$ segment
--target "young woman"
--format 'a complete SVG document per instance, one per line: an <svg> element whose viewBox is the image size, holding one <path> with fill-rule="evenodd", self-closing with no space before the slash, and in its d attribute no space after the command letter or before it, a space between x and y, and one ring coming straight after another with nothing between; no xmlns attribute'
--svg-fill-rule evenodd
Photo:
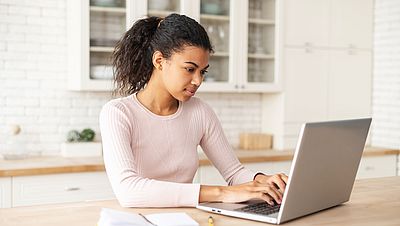
<svg viewBox="0 0 400 226"><path fill-rule="evenodd" d="M208 105L194 96L202 82L209 66L209 57L213 50L208 36L203 27L194 20L184 15L172 14L165 18L151 17L137 21L118 43L113 54L113 61L117 91L125 97L112 100L103 106L100 116L100 127L102 136L105 167L112 187L121 205L125 207L164 207L195 206L200 202L240 202L255 198L262 199L272 205L281 202L287 179L285 174L266 175L245 169L239 162L225 136L216 115ZM199 144L230 186L219 186L192 184L199 162L197 148Z"/></svg>

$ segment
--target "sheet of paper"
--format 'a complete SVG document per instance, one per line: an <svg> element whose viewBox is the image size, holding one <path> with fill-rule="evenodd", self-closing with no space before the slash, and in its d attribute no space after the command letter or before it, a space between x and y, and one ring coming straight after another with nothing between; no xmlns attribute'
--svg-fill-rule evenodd
<svg viewBox="0 0 400 226"><path fill-rule="evenodd" d="M177 212L175 213L165 213L147 214L145 215L147 219L151 221L154 224L158 226L198 226L200 225L187 214L183 212Z"/></svg>
<svg viewBox="0 0 400 226"><path fill-rule="evenodd" d="M106 208L103 208L101 212L99 221L98 222L98 226L153 226L148 222L143 218L143 217L138 214L134 213L130 213Z"/></svg>

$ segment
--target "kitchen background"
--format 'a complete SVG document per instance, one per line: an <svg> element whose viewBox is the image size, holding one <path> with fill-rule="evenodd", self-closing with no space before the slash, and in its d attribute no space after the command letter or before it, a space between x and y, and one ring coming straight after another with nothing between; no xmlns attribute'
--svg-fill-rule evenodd
<svg viewBox="0 0 400 226"><path fill-rule="evenodd" d="M0 0L0 123L1 127L0 150L8 142L8 128L10 124L21 124L22 131L20 138L26 146L26 151L31 154L58 155L60 151L60 146L69 130L74 129L92 128L98 133L98 115L102 105L112 98L110 92L71 91L67 89L68 78L67 51L67 0L39 0L35 1L21 0ZM400 2L395 0L376 0L374 4L373 66L372 99L371 113L374 119L370 139L371 145L396 149L400 149ZM210 104L216 112L229 140L234 147L238 146L240 132L260 132L264 130L262 121L263 115L263 100L266 96L275 94L247 93L202 93L196 94ZM290 136L296 140L297 131ZM354 87L355 93L359 87ZM357 15L357 8L353 11Z"/></svg>

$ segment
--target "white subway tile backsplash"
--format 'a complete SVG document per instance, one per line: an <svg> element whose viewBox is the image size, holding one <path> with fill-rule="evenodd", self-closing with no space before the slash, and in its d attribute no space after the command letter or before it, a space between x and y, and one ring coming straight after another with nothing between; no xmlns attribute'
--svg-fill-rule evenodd
<svg viewBox="0 0 400 226"><path fill-rule="evenodd" d="M24 107L8 107L8 106L6 107L1 109L0 114L0 116L12 116L10 117L17 116L21 116L25 115L24 112Z"/></svg>
<svg viewBox="0 0 400 226"><path fill-rule="evenodd" d="M42 116L51 116L56 115L56 108L46 107L35 107L37 108L31 107L26 107L25 110L25 114L29 116L29 115Z"/></svg>
<svg viewBox="0 0 400 226"><path fill-rule="evenodd" d="M80 118L88 115L88 111L87 107L83 108L68 108L60 107L56 109L56 114L54 115L61 116L68 116L71 118Z"/></svg>
<svg viewBox="0 0 400 226"><path fill-rule="evenodd" d="M395 0L375 0L375 24L374 28L375 32L374 39L374 67L373 90L373 106L372 110L373 114L372 145L376 146L380 146L398 149L400 148L400 31L400 2Z"/></svg>
<svg viewBox="0 0 400 226"><path fill-rule="evenodd" d="M7 97L6 100L6 105L12 107L19 106L24 107L39 107L39 99L35 98L31 98L15 97Z"/></svg>
<svg viewBox="0 0 400 226"><path fill-rule="evenodd" d="M18 89L20 89L15 91L21 92L23 90L21 89L29 88L34 90L39 88L39 81L31 80L24 80L11 78L6 80L5 81L3 84L4 87L9 88L13 88Z"/></svg>
<svg viewBox="0 0 400 226"><path fill-rule="evenodd" d="M2 14L0 17L0 24L26 24L26 16L18 15L8 15L6 16Z"/></svg>
<svg viewBox="0 0 400 226"><path fill-rule="evenodd" d="M0 5L0 15L4 15L8 14L8 10L9 6L7 5Z"/></svg>
<svg viewBox="0 0 400 226"><path fill-rule="evenodd" d="M44 17L61 18L61 19L66 17L66 9L64 8L60 8L56 9L52 8L42 8L41 12L41 16Z"/></svg>
<svg viewBox="0 0 400 226"><path fill-rule="evenodd" d="M29 6L31 7L26 6L14 5L10 5L8 8L8 14L11 15L31 16L40 16L41 12L41 10L39 7L35 7Z"/></svg>
<svg viewBox="0 0 400 226"><path fill-rule="evenodd" d="M38 43L29 43L13 42L9 42L7 45L8 52L9 51L13 53L18 53L20 52L25 53L35 53L40 51L41 49L41 45Z"/></svg>

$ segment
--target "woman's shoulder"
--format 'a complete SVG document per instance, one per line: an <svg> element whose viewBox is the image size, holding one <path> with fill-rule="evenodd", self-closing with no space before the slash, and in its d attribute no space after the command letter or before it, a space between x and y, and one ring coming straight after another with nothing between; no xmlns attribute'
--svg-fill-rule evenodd
<svg viewBox="0 0 400 226"><path fill-rule="evenodd" d="M130 96L126 97L122 97L114 99L109 100L108 102L103 105L101 112L118 111L125 113L129 112L128 111L129 101Z"/></svg>

